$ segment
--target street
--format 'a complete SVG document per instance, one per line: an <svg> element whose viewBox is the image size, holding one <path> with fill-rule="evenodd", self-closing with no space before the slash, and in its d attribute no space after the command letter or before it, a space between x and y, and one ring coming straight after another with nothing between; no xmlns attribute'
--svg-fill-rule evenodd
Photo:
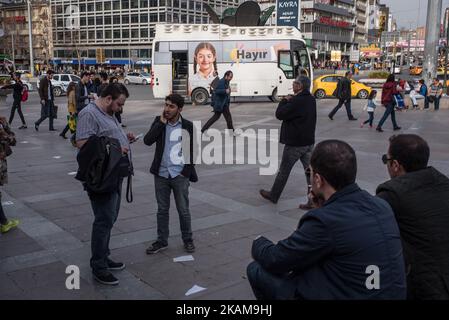
<svg viewBox="0 0 449 320"><path fill-rule="evenodd" d="M271 187L275 176L260 176L258 165L197 165L199 182L191 185L190 193L193 234L197 248L193 261L174 263L173 258L184 256L176 208L171 208L171 232L168 249L162 253L149 256L144 251L156 237L156 206L153 177L148 171L156 148L145 146L141 140L132 146L135 174L133 183L134 191L134 202L128 205L123 196L120 214L112 232L111 243L111 257L127 264L126 270L117 274L121 284L116 287L106 287L93 282L89 265L91 232L93 216L88 197L74 176L77 169L76 151L68 141L58 136L59 132L49 132L47 121L41 124L39 132L34 131L33 122L39 118L40 110L37 93L33 92L23 108L28 125L27 130L17 130L19 119L14 120L13 126L18 142L9 159L9 183L2 188L2 200L7 216L19 218L21 222L18 229L0 236L0 299L254 299L246 275L246 266L251 260L251 242L258 235L263 235L274 241L287 237L296 227L303 212L297 208L299 203L305 200L307 190L303 169L299 163L295 166L284 192L276 206L259 197L258 189ZM358 184L373 194L377 185L388 179L387 171L381 160L393 131L389 121L384 125L385 133L379 133L372 129L358 127L360 121L348 122L343 107L331 122L326 116L337 101L329 99L318 101L317 140L340 139L347 141L355 148L358 158ZM447 133L448 111L443 109L438 113L431 111L399 112L397 118L403 132L420 134L429 142L431 150L431 164L445 174L449 174L449 145ZM129 89L131 96L126 103L123 118L128 131L145 134L154 118L161 113L163 100L152 100L150 86L130 85ZM248 100L232 103L231 110L236 127L244 129L279 129L280 123L274 116L276 105L268 101L255 101ZM188 119L206 121L211 115L210 106L193 106L189 104L184 107L183 116ZM70 265L78 266L81 271L80 290L66 290L66 268ZM66 97L59 97L56 101L60 108L55 127L59 131L65 126L66 110ZM367 117L362 109L366 100L353 100L353 114L360 119ZM207 289L190 296L185 295L194 284ZM11 100L10 96L0 110L2 115L9 115ZM226 122L221 118L214 127L223 130ZM381 118L380 107L375 116L377 121ZM279 159L283 149L279 146Z"/></svg>

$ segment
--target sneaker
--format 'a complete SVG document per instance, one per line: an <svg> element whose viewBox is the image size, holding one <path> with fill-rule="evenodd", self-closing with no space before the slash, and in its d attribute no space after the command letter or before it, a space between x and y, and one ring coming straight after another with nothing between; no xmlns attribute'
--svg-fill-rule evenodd
<svg viewBox="0 0 449 320"><path fill-rule="evenodd" d="M34 124L35 130L38 131L39 131L39 125L38 124Z"/></svg>
<svg viewBox="0 0 449 320"><path fill-rule="evenodd" d="M193 241L188 241L184 243L184 247L186 252L188 253L192 253L195 252L195 247L193 243Z"/></svg>
<svg viewBox="0 0 449 320"><path fill-rule="evenodd" d="M364 123L361 123L360 126L360 128L363 128L364 127Z"/></svg>
<svg viewBox="0 0 449 320"><path fill-rule="evenodd" d="M382 128L381 127L377 127L376 130L376 131L380 132L384 132Z"/></svg>
<svg viewBox="0 0 449 320"><path fill-rule="evenodd" d="M328 117L330 120L334 120L333 117L332 118L329 114Z"/></svg>
<svg viewBox="0 0 449 320"><path fill-rule="evenodd" d="M117 285L119 284L119 280L111 273L107 271L93 271L93 276L95 280L102 284L107 285Z"/></svg>
<svg viewBox="0 0 449 320"><path fill-rule="evenodd" d="M155 254L166 249L167 249L168 245L163 245L161 242L157 241L150 246L152 247L147 248L146 251L147 254Z"/></svg>
<svg viewBox="0 0 449 320"><path fill-rule="evenodd" d="M231 130L233 131L233 134L231 134L235 137L240 136L242 134L242 130L240 129Z"/></svg>
<svg viewBox="0 0 449 320"><path fill-rule="evenodd" d="M23 129L27 129L27 126L25 125L23 125L18 128L19 130Z"/></svg>
<svg viewBox="0 0 449 320"><path fill-rule="evenodd" d="M271 197L271 193L267 191L262 189L262 190L259 191L260 195L264 198L275 204L278 202L276 201L274 201Z"/></svg>
<svg viewBox="0 0 449 320"><path fill-rule="evenodd" d="M399 127L397 127L392 130L396 131L400 130L403 128Z"/></svg>
<svg viewBox="0 0 449 320"><path fill-rule="evenodd" d="M9 219L6 224L2 225L4 224L1 225L0 230L1 233L5 233L15 228L19 225L20 221L16 219Z"/></svg>
<svg viewBox="0 0 449 320"><path fill-rule="evenodd" d="M115 262L108 258L107 260L108 268L109 271L117 271L124 270L125 268L125 264L121 262Z"/></svg>

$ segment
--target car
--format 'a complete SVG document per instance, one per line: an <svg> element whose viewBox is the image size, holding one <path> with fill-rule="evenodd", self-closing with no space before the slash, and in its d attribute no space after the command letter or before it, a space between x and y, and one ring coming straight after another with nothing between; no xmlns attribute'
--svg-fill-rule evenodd
<svg viewBox="0 0 449 320"><path fill-rule="evenodd" d="M32 76L31 72L28 70L17 70L15 71L21 73L22 76L29 78L33 77Z"/></svg>
<svg viewBox="0 0 449 320"><path fill-rule="evenodd" d="M337 87L337 84L340 78L341 80L345 76L334 74L327 75L321 76L315 79L313 83L313 94L317 99L321 99L332 96L333 93ZM351 88L352 96L361 99L367 99L372 90L372 88L354 80L351 80Z"/></svg>
<svg viewBox="0 0 449 320"><path fill-rule="evenodd" d="M423 68L422 66L414 66L410 67L410 75L414 75L418 76L422 74Z"/></svg>
<svg viewBox="0 0 449 320"><path fill-rule="evenodd" d="M124 80L124 82L126 85L134 83L135 84L141 84L145 85L150 84L151 80L151 76L149 73L143 72L131 72L127 74Z"/></svg>
<svg viewBox="0 0 449 320"><path fill-rule="evenodd" d="M54 96L60 96L64 94L65 93L68 86L71 82L75 82L77 83L81 81L81 80L78 76L70 74L54 74L53 77L52 81L53 91ZM39 88L40 79L41 80L46 75L41 75L43 76L40 76L37 82L37 88Z"/></svg>
<svg viewBox="0 0 449 320"><path fill-rule="evenodd" d="M10 75L8 74L0 74L0 79L6 84L11 83L9 84L14 84L15 82L16 81L12 80ZM26 86L27 90L31 92L32 90L33 92L34 88L32 84L26 79L21 78L21 80L24 86Z"/></svg>

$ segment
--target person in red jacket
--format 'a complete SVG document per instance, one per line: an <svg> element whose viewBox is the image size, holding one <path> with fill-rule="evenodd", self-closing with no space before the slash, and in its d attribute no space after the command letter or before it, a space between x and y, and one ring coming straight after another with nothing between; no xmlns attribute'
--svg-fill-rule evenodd
<svg viewBox="0 0 449 320"><path fill-rule="evenodd" d="M395 112L395 104L394 95L400 93L397 89L397 84L395 80L395 76L392 74L390 74L382 88L382 96L381 101L382 105L386 108L385 112L378 125L376 129L379 132L383 132L382 126L390 114L393 125L394 132L401 129L398 125L396 121Z"/></svg>

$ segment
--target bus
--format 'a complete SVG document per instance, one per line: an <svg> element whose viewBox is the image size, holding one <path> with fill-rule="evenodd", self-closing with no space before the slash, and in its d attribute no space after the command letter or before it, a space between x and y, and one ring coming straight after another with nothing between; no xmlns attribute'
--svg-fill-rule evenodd
<svg viewBox="0 0 449 320"><path fill-rule="evenodd" d="M293 80L299 75L307 75L313 84L313 72L310 54L299 30L294 27L263 26L259 27L232 27L221 24L157 24L152 53L152 74L151 82L155 98L163 98L172 93L177 93L189 99L193 103L198 105L207 104L210 98L211 86L229 70L233 72L233 79L231 83L231 97L267 97L274 102L279 102L281 97L292 93Z"/></svg>

